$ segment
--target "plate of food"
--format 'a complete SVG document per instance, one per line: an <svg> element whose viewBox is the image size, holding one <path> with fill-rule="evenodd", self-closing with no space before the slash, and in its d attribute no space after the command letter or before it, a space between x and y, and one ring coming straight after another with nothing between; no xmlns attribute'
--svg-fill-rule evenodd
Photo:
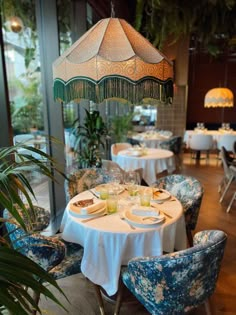
<svg viewBox="0 0 236 315"><path fill-rule="evenodd" d="M143 228L151 228L156 226L163 222L165 220L165 216L157 211L153 210L153 208L149 209L151 210L145 212L145 210L138 212L137 211L139 210L135 209L136 210L132 209L126 210L124 213L124 218L133 225Z"/></svg>
<svg viewBox="0 0 236 315"><path fill-rule="evenodd" d="M71 214L77 217L82 218L87 218L94 217L102 215L106 212L106 202L101 200L87 199L82 199L84 200L80 200L69 203L69 210Z"/></svg>
<svg viewBox="0 0 236 315"><path fill-rule="evenodd" d="M153 196L151 201L155 202L159 203L157 202L161 203L171 198L171 194L167 191L163 189L155 188L153 188Z"/></svg>

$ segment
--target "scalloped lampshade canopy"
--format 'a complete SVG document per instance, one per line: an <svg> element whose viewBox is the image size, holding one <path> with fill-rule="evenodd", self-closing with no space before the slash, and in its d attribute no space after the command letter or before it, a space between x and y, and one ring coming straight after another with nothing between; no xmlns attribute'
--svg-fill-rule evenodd
<svg viewBox="0 0 236 315"><path fill-rule="evenodd" d="M123 19L113 18L101 19L97 24L96 24L81 37L53 63L54 97L58 101L68 102L72 100L89 99L99 103L106 99L117 98L126 100L134 104L142 101L145 99L151 99L170 103L173 95L173 64L145 38Z"/></svg>
<svg viewBox="0 0 236 315"><path fill-rule="evenodd" d="M234 103L234 99L233 94L231 90L227 88L215 88L210 90L209 90L205 96L204 107L208 107L206 108L213 107L233 107Z"/></svg>

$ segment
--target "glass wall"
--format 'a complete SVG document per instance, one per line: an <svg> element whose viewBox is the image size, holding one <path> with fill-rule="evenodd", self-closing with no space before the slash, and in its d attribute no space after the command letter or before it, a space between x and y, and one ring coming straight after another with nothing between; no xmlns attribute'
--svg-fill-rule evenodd
<svg viewBox="0 0 236 315"><path fill-rule="evenodd" d="M67 150L67 145L70 141L67 136L73 122L79 114L79 104L72 103L64 105L56 103L53 98L53 88L52 63L74 42L86 31L91 22L87 23L87 4L85 0L78 0L74 1L68 0L5 0L0 2L1 24L2 35L1 39L2 45L1 64L0 69L1 93L0 97L1 101L1 125L0 144L5 145L12 142L4 139L12 136L14 144L23 139L29 144L46 151L60 163L62 170L66 170L65 166L70 163L71 150ZM66 203L64 187L64 178L59 177L57 183L48 182L36 170L25 170L25 171L33 187L39 205L44 207L51 212L53 231L57 230L60 224L60 220L65 208ZM52 136L59 140L61 144L54 144L47 140ZM10 112L10 121L7 113ZM62 145L65 140L66 146Z"/></svg>
<svg viewBox="0 0 236 315"><path fill-rule="evenodd" d="M13 145L22 141L43 151L46 152L46 141L44 123L45 119L43 106L41 69L39 51L39 42L37 32L35 10L35 0L22 1L14 0L6 0L1 2L1 9L2 29L7 80L10 107L11 119L11 125L13 133ZM35 169L25 169L25 173L35 190L38 203L43 203L45 207L49 210L49 200L48 189L45 189L43 193L41 187L47 187L47 179L38 173L36 166Z"/></svg>

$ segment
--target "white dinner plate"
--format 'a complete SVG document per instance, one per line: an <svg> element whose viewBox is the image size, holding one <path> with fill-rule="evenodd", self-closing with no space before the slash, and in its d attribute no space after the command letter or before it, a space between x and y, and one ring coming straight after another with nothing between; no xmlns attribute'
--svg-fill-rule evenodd
<svg viewBox="0 0 236 315"><path fill-rule="evenodd" d="M99 197L100 195L100 191L105 188L105 189L109 190L108 191L113 189L114 187L114 185L107 183L108 184L103 184L99 185L92 189L95 194ZM122 193L125 189L122 185L119 185L119 187L118 194Z"/></svg>
<svg viewBox="0 0 236 315"><path fill-rule="evenodd" d="M161 214L155 219L155 221L151 219L148 219L147 216L134 215L130 210L126 210L124 213L124 218L133 225L143 228L151 228L156 226L163 222L165 220L165 216Z"/></svg>
<svg viewBox="0 0 236 315"><path fill-rule="evenodd" d="M102 215L106 212L106 206L104 207L102 207L96 211L90 214L83 214L81 213L81 209L82 207L72 205L74 204L69 204L69 208L70 214L76 217L81 218L90 218Z"/></svg>
<svg viewBox="0 0 236 315"><path fill-rule="evenodd" d="M131 156L135 157L139 157L143 155L143 152L141 151L130 151L128 155Z"/></svg>
<svg viewBox="0 0 236 315"><path fill-rule="evenodd" d="M156 193L155 191L155 187L153 190L153 197L151 201L156 202L160 202L160 203L165 201L169 199L171 196L171 195L168 191L161 189L156 188Z"/></svg>

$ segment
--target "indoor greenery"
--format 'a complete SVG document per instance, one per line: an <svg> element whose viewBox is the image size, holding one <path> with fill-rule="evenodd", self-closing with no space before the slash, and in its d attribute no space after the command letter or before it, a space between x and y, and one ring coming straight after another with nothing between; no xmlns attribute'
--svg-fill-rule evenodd
<svg viewBox="0 0 236 315"><path fill-rule="evenodd" d="M102 160L102 156L101 149L105 150L106 138L108 135L108 129L99 112L95 110L90 112L85 108L86 115L83 124L81 124L79 119L76 119L73 124L72 132L76 138L75 145L75 151L77 155L78 167L80 168L101 167Z"/></svg>
<svg viewBox="0 0 236 315"><path fill-rule="evenodd" d="M3 232L1 228L0 245L0 314L5 314L3 310L7 310L14 314L19 314L23 315L32 313L32 309L36 308L40 314L41 312L29 293L28 289L32 289L35 292L40 293L62 306L61 304L50 291L47 287L48 282L63 294L62 290L58 286L55 280L43 269L32 261L22 255L12 248L7 236ZM27 230L26 226L18 212L20 208L30 222L31 218L27 209L27 204L33 212L34 211L33 204L35 197L34 192L28 180L24 174L25 167L32 168L36 166L39 172L43 174L54 181L54 174L58 173L64 176L58 167L56 161L47 154L33 147L22 144L18 144L13 146L0 148L0 203L1 209L7 209L22 228ZM43 158L39 160L30 155L35 152ZM26 201L22 201L23 196Z"/></svg>
<svg viewBox="0 0 236 315"><path fill-rule="evenodd" d="M110 126L111 128L110 133L112 137L112 141L116 143L125 142L127 141L127 134L133 130L133 127L132 120L134 116L134 112L132 111L130 111L125 114L121 115L115 115L110 118Z"/></svg>
<svg viewBox="0 0 236 315"><path fill-rule="evenodd" d="M205 49L210 53L217 56L224 42L226 47L227 46L232 43L236 35L236 25L235 21L236 11L236 0L202 0L191 2L193 1L169 0L137 0L136 11L136 15L135 28L139 31L157 47L161 49L164 43L170 39L176 41L184 36L191 36Z"/></svg>

